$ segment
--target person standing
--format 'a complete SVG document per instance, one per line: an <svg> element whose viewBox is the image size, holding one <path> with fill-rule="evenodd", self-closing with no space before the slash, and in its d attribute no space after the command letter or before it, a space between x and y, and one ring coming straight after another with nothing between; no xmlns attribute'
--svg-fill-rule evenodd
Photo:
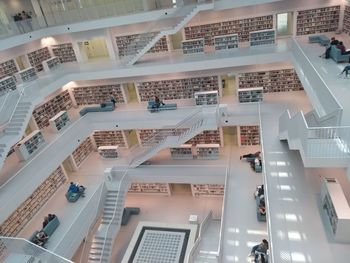
<svg viewBox="0 0 350 263"><path fill-rule="evenodd" d="M114 109L116 105L116 100L112 93L110 93L110 101L113 103Z"/></svg>
<svg viewBox="0 0 350 263"><path fill-rule="evenodd" d="M29 31L33 31L32 23L31 22L32 18L29 13L27 13L24 11L22 11L22 18L29 29Z"/></svg>
<svg viewBox="0 0 350 263"><path fill-rule="evenodd" d="M337 75L340 76L345 72L345 76L347 79L348 75L348 74L350 70L350 64L346 66L345 66L342 72Z"/></svg>

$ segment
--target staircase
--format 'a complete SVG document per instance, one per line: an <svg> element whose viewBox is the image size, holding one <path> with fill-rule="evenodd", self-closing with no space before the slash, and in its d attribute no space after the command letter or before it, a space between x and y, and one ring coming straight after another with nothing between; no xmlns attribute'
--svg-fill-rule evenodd
<svg viewBox="0 0 350 263"><path fill-rule="evenodd" d="M9 121L0 138L0 170L3 165L9 151L12 146L20 140L25 130L32 113L32 102L19 102L14 111L12 116Z"/></svg>
<svg viewBox="0 0 350 263"><path fill-rule="evenodd" d="M136 150L138 151L132 152L133 156L130 165L130 167L134 168L140 165L152 157L156 154L163 149L172 147L176 147L186 142L192 138L196 135L208 129L206 125L208 121L201 112L195 114L185 121L175 129L168 131L160 131L149 140L150 147L141 147ZM190 124L189 128L183 128L183 126Z"/></svg>
<svg viewBox="0 0 350 263"><path fill-rule="evenodd" d="M107 191L104 203L102 218L98 229L95 235L92 240L92 244L89 251L88 262L92 263L101 262L108 262L111 254L113 243L119 231L121 223L124 207L125 197L127 192L129 188L129 184L125 173L120 181L116 187L107 187Z"/></svg>
<svg viewBox="0 0 350 263"><path fill-rule="evenodd" d="M163 36L175 34L193 18L197 13L201 11L213 9L215 3L211 2L212 3L205 3L194 6L192 10L175 26L171 28L168 28L159 32L151 32L141 35L144 36L136 40L131 49L134 52L127 54L132 56L126 64L130 66L134 64L156 44Z"/></svg>
<svg viewBox="0 0 350 263"><path fill-rule="evenodd" d="M295 116L291 117L289 110L282 114L279 120L279 140L288 140L289 149L299 151L305 167L347 167L350 159L350 127L343 127L339 126L335 127L309 127L303 113L299 111Z"/></svg>

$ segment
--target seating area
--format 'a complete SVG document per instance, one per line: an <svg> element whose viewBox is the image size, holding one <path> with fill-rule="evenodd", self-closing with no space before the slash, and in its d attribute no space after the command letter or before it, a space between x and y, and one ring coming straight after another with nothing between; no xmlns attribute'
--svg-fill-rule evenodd
<svg viewBox="0 0 350 263"><path fill-rule="evenodd" d="M122 219L121 224L123 226L127 225L132 215L138 215L140 212L140 208L136 207L125 207L123 211Z"/></svg>
<svg viewBox="0 0 350 263"><path fill-rule="evenodd" d="M251 167L255 172L260 173L262 172L262 167L261 152L259 151L260 152L245 154L247 155L240 156L240 160L244 159L249 163Z"/></svg>
<svg viewBox="0 0 350 263"><path fill-rule="evenodd" d="M68 202L76 202L81 196L83 197L85 196L85 192L86 188L84 186L71 183L71 184L65 195Z"/></svg>
<svg viewBox="0 0 350 263"><path fill-rule="evenodd" d="M318 43L323 46L328 46L330 44L330 40L327 36L323 35L311 35L313 36L309 36L309 43Z"/></svg>
<svg viewBox="0 0 350 263"><path fill-rule="evenodd" d="M177 105L176 103L160 104L159 107L157 107L155 101L148 101L148 105L147 108L151 113L165 110L175 110L177 109Z"/></svg>
<svg viewBox="0 0 350 263"><path fill-rule="evenodd" d="M336 46L331 46L330 55L330 56L336 63L343 62L348 62L350 57L350 54L343 54L342 56L341 52L340 48L339 50Z"/></svg>
<svg viewBox="0 0 350 263"><path fill-rule="evenodd" d="M33 242L35 244L42 246L44 246L49 239L55 231L59 225L60 224L59 220L57 216L53 215L53 216L54 217L50 218L45 227L44 227L40 230L41 231L37 230L30 236L29 241ZM41 237L39 236L42 232L43 233L45 234L45 238L41 239Z"/></svg>
<svg viewBox="0 0 350 263"><path fill-rule="evenodd" d="M90 112L103 112L114 111L115 107L113 103L111 102L105 102L107 103L102 103L98 106L94 107L86 107L79 111L80 116L84 116L86 114Z"/></svg>

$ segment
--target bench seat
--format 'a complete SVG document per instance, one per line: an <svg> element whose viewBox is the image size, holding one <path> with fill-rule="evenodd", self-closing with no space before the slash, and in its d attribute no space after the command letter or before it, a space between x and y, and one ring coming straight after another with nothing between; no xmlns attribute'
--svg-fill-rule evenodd
<svg viewBox="0 0 350 263"><path fill-rule="evenodd" d="M151 112L161 111L166 110L176 110L177 108L177 104L175 103L170 103L162 105L162 104L157 108L154 101L148 101L148 104L147 109Z"/></svg>
<svg viewBox="0 0 350 263"><path fill-rule="evenodd" d="M105 102L107 103L102 103L98 106L94 107L86 107L79 111L80 116L84 116L86 114L90 112L103 112L114 111L115 108L113 103L111 102Z"/></svg>
<svg viewBox="0 0 350 263"><path fill-rule="evenodd" d="M330 40L327 36L323 35L311 35L313 36L309 36L309 43L318 43L323 46L328 46L330 44Z"/></svg>

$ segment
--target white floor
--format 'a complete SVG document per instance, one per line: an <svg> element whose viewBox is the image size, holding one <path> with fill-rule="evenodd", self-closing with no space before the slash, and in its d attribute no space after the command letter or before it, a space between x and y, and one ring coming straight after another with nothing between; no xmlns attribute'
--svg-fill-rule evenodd
<svg viewBox="0 0 350 263"><path fill-rule="evenodd" d="M345 66L349 64L348 62L342 63L337 63L332 59L326 59L318 57L325 52L325 47L321 46L316 43L312 44L308 43L308 37L301 37L297 39L300 44L303 50L312 64L316 69L322 79L327 85L331 92L332 92L343 108L344 110L342 118L342 125L346 126L350 125L350 105L349 101L350 95L350 91L349 87L350 83L350 79L345 79L343 74L342 78L336 75L341 72ZM340 35L335 35L336 38L344 42L344 45L348 48L350 48L350 40L348 35L342 34ZM334 34L326 34L330 37L334 36Z"/></svg>
<svg viewBox="0 0 350 263"><path fill-rule="evenodd" d="M332 175L336 173L342 178L342 182L347 181L345 178L345 171L340 169L304 169L303 164L298 151L290 151L286 142L279 141L278 136L278 118L284 112L286 108L292 109L292 113L298 110L308 111L310 106L299 99L295 98L292 103L287 101L289 98L280 98L280 100L268 105L263 103L262 108L262 122L265 164L268 194L268 202L271 225L270 237L273 255L276 262L348 262L350 255L350 245L334 243L328 234L330 230L322 218L323 213L319 206L319 197L321 180L321 176ZM349 184L348 182L342 186L348 189L345 191L349 194Z"/></svg>

